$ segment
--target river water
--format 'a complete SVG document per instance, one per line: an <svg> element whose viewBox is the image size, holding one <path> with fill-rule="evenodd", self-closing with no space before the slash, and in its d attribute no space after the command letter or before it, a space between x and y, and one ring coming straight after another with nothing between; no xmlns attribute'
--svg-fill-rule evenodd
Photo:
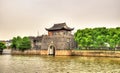
<svg viewBox="0 0 120 73"><path fill-rule="evenodd" d="M32 56L34 55L30 56L16 55L0 55L0 73L120 73L120 58L114 58L98 57L88 57L72 56L54 56L56 57L50 56Z"/></svg>

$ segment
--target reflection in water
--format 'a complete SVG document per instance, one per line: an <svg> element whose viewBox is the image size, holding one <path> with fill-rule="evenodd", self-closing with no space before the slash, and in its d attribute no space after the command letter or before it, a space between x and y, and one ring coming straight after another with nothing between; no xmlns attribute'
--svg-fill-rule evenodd
<svg viewBox="0 0 120 73"><path fill-rule="evenodd" d="M120 58L113 58L97 57L88 57L72 56L54 56L56 57L50 56L24 56L16 55L18 56L4 55L0 55L0 73L120 73Z"/></svg>

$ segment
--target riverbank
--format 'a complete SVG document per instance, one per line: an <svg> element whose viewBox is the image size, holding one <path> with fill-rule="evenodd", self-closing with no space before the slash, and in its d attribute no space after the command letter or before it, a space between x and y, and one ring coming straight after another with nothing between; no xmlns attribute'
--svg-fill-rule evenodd
<svg viewBox="0 0 120 73"><path fill-rule="evenodd" d="M55 50L55 56L88 56L101 57L120 57L120 51L110 51L106 50L108 51L104 50ZM48 50L29 50L23 51L25 52L13 50L11 53L11 54L16 55L49 55L48 52Z"/></svg>

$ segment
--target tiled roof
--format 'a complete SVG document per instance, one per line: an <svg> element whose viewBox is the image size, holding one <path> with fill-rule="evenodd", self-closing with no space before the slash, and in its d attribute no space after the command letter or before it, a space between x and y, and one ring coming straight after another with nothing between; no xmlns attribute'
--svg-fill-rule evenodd
<svg viewBox="0 0 120 73"><path fill-rule="evenodd" d="M61 30L61 29L70 31L74 29L75 28L71 28L66 25L66 23L60 23L56 24L53 24L55 25L50 28L46 28L46 30L51 31L57 30Z"/></svg>

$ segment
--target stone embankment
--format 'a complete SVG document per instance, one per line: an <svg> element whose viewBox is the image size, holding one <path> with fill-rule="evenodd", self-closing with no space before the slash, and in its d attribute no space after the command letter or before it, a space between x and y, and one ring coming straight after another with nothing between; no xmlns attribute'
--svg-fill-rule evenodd
<svg viewBox="0 0 120 73"><path fill-rule="evenodd" d="M89 56L102 57L120 57L120 51L112 51L98 50L73 50L72 53L72 55L81 56Z"/></svg>
<svg viewBox="0 0 120 73"><path fill-rule="evenodd" d="M89 56L102 57L120 57L120 51L110 51L96 50L55 50L55 55L58 56ZM16 54L19 55L17 54L22 55L48 55L48 50L27 50L23 52L21 51L17 51L13 50L12 53L12 54Z"/></svg>

